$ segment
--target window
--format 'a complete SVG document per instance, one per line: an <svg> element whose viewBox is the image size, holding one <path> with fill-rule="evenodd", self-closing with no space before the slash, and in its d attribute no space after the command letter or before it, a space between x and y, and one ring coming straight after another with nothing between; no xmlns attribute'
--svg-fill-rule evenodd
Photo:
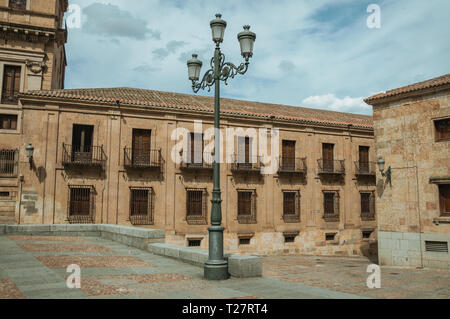
<svg viewBox="0 0 450 319"><path fill-rule="evenodd" d="M17 121L18 117L17 115L1 114L0 115L0 129L9 130L16 130L17 128Z"/></svg>
<svg viewBox="0 0 450 319"><path fill-rule="evenodd" d="M12 9L26 10L26 4L27 0L9 0L9 4Z"/></svg>
<svg viewBox="0 0 450 319"><path fill-rule="evenodd" d="M8 192L0 192L0 198L6 198L10 197L10 193Z"/></svg>
<svg viewBox="0 0 450 319"><path fill-rule="evenodd" d="M284 236L284 239L285 243L294 243L295 241L295 236Z"/></svg>
<svg viewBox="0 0 450 319"><path fill-rule="evenodd" d="M323 166L323 170L326 172L333 172L334 170L334 144L323 143L322 146Z"/></svg>
<svg viewBox="0 0 450 319"><path fill-rule="evenodd" d="M239 238L239 245L250 245L251 239L252 238L248 238L248 237L246 238Z"/></svg>
<svg viewBox="0 0 450 319"><path fill-rule="evenodd" d="M294 141L283 140L282 143L282 167L281 165L282 170L295 170L295 146L296 142Z"/></svg>
<svg viewBox="0 0 450 319"><path fill-rule="evenodd" d="M362 238L365 239L370 239L370 237L373 232L373 230L363 230L362 233Z"/></svg>
<svg viewBox="0 0 450 319"><path fill-rule="evenodd" d="M441 120L437 120L434 122L436 131L436 141L441 141L450 140L450 119L445 119Z"/></svg>
<svg viewBox="0 0 450 319"><path fill-rule="evenodd" d="M361 216L362 220L374 220L375 216L375 196L374 192L361 192L360 194L361 212Z"/></svg>
<svg viewBox="0 0 450 319"><path fill-rule="evenodd" d="M442 216L449 216L450 218L450 184L442 184L438 185L439 189L440 211Z"/></svg>
<svg viewBox="0 0 450 319"><path fill-rule="evenodd" d="M153 224L153 188L138 187L130 188L130 222L134 225L149 225Z"/></svg>
<svg viewBox="0 0 450 319"><path fill-rule="evenodd" d="M328 221L338 221L339 219L339 192L337 191L324 191L324 219Z"/></svg>
<svg viewBox="0 0 450 319"><path fill-rule="evenodd" d="M425 251L429 252L448 253L448 244L447 242L435 241L425 241Z"/></svg>
<svg viewBox="0 0 450 319"><path fill-rule="evenodd" d="M69 222L74 223L93 223L94 202L93 198L94 192L93 186L83 186L69 186L69 214L68 218Z"/></svg>
<svg viewBox="0 0 450 319"><path fill-rule="evenodd" d="M366 146L359 146L359 173L369 173L369 150L370 148Z"/></svg>
<svg viewBox="0 0 450 319"><path fill-rule="evenodd" d="M193 164L200 164L200 166L203 162L203 155L204 147L203 134L199 133L190 133L189 137L188 150L188 163Z"/></svg>
<svg viewBox="0 0 450 319"><path fill-rule="evenodd" d="M238 213L237 215L239 223L256 223L256 190L238 190Z"/></svg>
<svg viewBox="0 0 450 319"><path fill-rule="evenodd" d="M132 165L146 165L150 164L151 134L151 130L137 129L133 129L132 146Z"/></svg>
<svg viewBox="0 0 450 319"><path fill-rule="evenodd" d="M291 222L299 222L300 220L300 192L298 191L283 191L283 217L284 221L288 223Z"/></svg>
<svg viewBox="0 0 450 319"><path fill-rule="evenodd" d="M200 247L201 245L201 239L188 239L188 247Z"/></svg>
<svg viewBox="0 0 450 319"><path fill-rule="evenodd" d="M328 233L326 234L325 235L325 240L328 241L334 241L336 236L336 233Z"/></svg>
<svg viewBox="0 0 450 319"><path fill-rule="evenodd" d="M243 165L247 165L251 163L253 163L252 156L252 145L253 139L250 137L239 136L238 139L238 156L237 161L238 159L238 164Z"/></svg>
<svg viewBox="0 0 450 319"><path fill-rule="evenodd" d="M187 189L186 196L186 219L189 224L206 224L206 196L207 194L206 189Z"/></svg>
<svg viewBox="0 0 450 319"><path fill-rule="evenodd" d="M0 176L15 176L17 173L18 156L19 154L18 150L0 150Z"/></svg>
<svg viewBox="0 0 450 319"><path fill-rule="evenodd" d="M2 104L18 104L18 96L20 91L21 73L21 67L17 66L5 65L4 68L3 80L2 99Z"/></svg>
<svg viewBox="0 0 450 319"><path fill-rule="evenodd" d="M91 163L93 154L92 152L93 132L94 127L87 125L73 125L71 153L71 162L76 163Z"/></svg>

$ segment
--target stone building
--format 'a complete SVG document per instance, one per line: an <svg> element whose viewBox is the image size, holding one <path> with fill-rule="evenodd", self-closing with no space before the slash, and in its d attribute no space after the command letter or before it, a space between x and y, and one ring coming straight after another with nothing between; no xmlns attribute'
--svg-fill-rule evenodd
<svg viewBox="0 0 450 319"><path fill-rule="evenodd" d="M166 242L206 248L212 193L212 149L208 149L209 142L207 130L213 127L213 99L209 97L127 88L91 89L63 89L65 31L61 30L61 18L68 5L66 1L36 1L11 1L10 6L0 7L5 12L0 21L13 14L23 27L2 34L1 51L7 48L10 55L25 54L43 58L31 64L24 59L0 56L2 67L0 77L6 81L11 78L5 66L17 65L19 89L14 85L14 97L21 91L20 96L0 105L0 223L36 224L105 223L157 228L166 230ZM223 221L225 228L225 248L228 252L337 254L346 255L367 254L376 229L375 206L375 156L372 117L366 116L255 102L222 99L222 132L227 141L222 153L221 178ZM271 155L278 153L269 164L261 155L261 145L266 145ZM29 143L35 148L31 162L24 150ZM189 134L183 134L182 143L174 137L182 128L189 130ZM25 26L32 23L36 37L30 38ZM16 40L10 43L11 34L25 34ZM230 138L227 129L237 129ZM268 166L277 168L272 172L264 171ZM25 9L15 7L19 3L25 3ZM251 130L267 129L254 135ZM6 89L6 95L11 97L11 89ZM173 160L182 156L180 163ZM9 17L4 24L11 25Z"/></svg>
<svg viewBox="0 0 450 319"><path fill-rule="evenodd" d="M376 152L385 162L384 176L378 173L377 202L379 262L384 265L450 268L450 257L448 249L450 242L450 73L443 76L379 94L365 100L374 107L374 127L376 139ZM390 166L390 180L388 172Z"/></svg>
<svg viewBox="0 0 450 319"><path fill-rule="evenodd" d="M62 28L63 15L68 6L67 0L0 0L0 88L0 146L0 206L0 223L12 221L18 209L18 200L20 185L20 168L18 164L19 151L24 149L22 144L23 124L22 126L23 111L19 100L19 93L29 90L54 89L64 88L64 76L66 61L64 46L67 34Z"/></svg>

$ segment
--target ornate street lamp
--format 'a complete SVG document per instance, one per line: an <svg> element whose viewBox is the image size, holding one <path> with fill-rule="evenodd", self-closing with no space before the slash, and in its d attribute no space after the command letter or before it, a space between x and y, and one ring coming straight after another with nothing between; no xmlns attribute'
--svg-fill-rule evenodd
<svg viewBox="0 0 450 319"><path fill-rule="evenodd" d="M378 167L380 172L383 177L386 177L386 181L390 183L388 184L391 184L391 169L390 165L385 173L385 161L382 156L380 156L377 162Z"/></svg>
<svg viewBox="0 0 450 319"><path fill-rule="evenodd" d="M33 160L34 148L31 143L25 148L27 158L29 159L30 170L32 170L33 166Z"/></svg>
<svg viewBox="0 0 450 319"><path fill-rule="evenodd" d="M204 267L204 275L207 280L223 280L228 278L228 265L223 253L223 234L224 228L221 224L222 218L221 206L220 173L220 81L224 81L226 85L229 78L233 78L238 74L245 74L248 69L249 61L253 54L253 48L256 37L255 33L250 31L250 26L244 26L244 30L238 34L238 38L240 45L241 53L246 61L237 66L229 62L225 62L225 56L220 49L220 45L223 41L225 31L227 23L221 19L221 14L216 14L216 18L210 22L212 33L212 38L216 45L214 56L211 60L210 64L211 68L204 75L199 83L202 62L197 59L197 55L193 54L191 59L187 62L189 79L192 81L192 87L195 94L201 89L210 88L214 85L215 89L214 123L215 131L215 144L213 177L214 183L212 200L211 225L208 229L209 233L209 258Z"/></svg>

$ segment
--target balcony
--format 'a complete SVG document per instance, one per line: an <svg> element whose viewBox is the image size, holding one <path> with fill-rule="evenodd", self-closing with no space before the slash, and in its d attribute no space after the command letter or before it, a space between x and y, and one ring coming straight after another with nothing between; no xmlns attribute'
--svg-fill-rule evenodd
<svg viewBox="0 0 450 319"><path fill-rule="evenodd" d="M260 156L255 156L247 158L239 158L235 155L232 156L231 171L234 172L243 172L252 173L250 172L256 173L260 173L262 165Z"/></svg>
<svg viewBox="0 0 450 319"><path fill-rule="evenodd" d="M354 161L356 169L355 171L355 175L360 176L374 176L376 175L376 171L377 163L375 162L364 162Z"/></svg>
<svg viewBox="0 0 450 319"><path fill-rule="evenodd" d="M103 168L106 162L106 156L103 150L103 146L87 146L69 145L63 143L63 157L62 162L63 166L68 167L72 166L89 167L98 167Z"/></svg>
<svg viewBox="0 0 450 319"><path fill-rule="evenodd" d="M128 148L124 147L124 168L134 168L147 169L160 168L162 164L161 150L151 150L147 151L137 150L133 150L132 148Z"/></svg>
<svg viewBox="0 0 450 319"><path fill-rule="evenodd" d="M185 170L212 170L214 166L214 160L212 155L210 154L203 154L203 156L194 156L194 159L188 159L186 162L183 158L183 160L180 164L180 169Z"/></svg>
<svg viewBox="0 0 450 319"><path fill-rule="evenodd" d="M296 174L306 174L307 171L306 158L296 158L284 157L280 157L279 168L279 173Z"/></svg>
<svg viewBox="0 0 450 319"><path fill-rule="evenodd" d="M319 168L318 172L319 174L340 175L344 175L345 173L345 160L329 160L319 159L318 162L318 168Z"/></svg>
<svg viewBox="0 0 450 319"><path fill-rule="evenodd" d="M0 150L0 177L13 177L17 176L19 150Z"/></svg>

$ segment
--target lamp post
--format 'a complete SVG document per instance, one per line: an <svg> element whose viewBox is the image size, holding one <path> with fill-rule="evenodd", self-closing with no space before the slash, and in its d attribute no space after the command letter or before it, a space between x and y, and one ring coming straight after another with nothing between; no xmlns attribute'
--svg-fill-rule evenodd
<svg viewBox="0 0 450 319"><path fill-rule="evenodd" d="M33 166L33 158L34 148L31 143L25 148L26 152L26 155L29 160L30 170L32 170Z"/></svg>
<svg viewBox="0 0 450 319"><path fill-rule="evenodd" d="M215 105L214 109L215 147L214 156L213 179L214 183L212 200L211 221L211 225L208 229L209 233L209 259L205 262L204 269L204 275L207 280L223 280L228 278L228 265L223 253L223 234L224 228L221 224L222 218L221 205L220 174L220 81L224 81L226 85L229 78L233 78L238 74L244 75L248 69L249 59L252 57L254 42L256 38L256 34L250 31L250 26L244 26L244 30L238 34L238 38L240 45L241 53L246 61L237 66L229 62L225 62L225 56L220 49L220 45L223 41L225 28L226 30L227 22L221 19L221 14L216 14L216 18L210 22L212 33L212 38L216 45L214 56L211 60L210 64L211 68L205 73L201 81L199 79L202 62L198 59L196 54L193 54L191 59L187 62L189 79L192 81L192 88L195 94L201 89L208 88L208 92L214 84L215 88Z"/></svg>

